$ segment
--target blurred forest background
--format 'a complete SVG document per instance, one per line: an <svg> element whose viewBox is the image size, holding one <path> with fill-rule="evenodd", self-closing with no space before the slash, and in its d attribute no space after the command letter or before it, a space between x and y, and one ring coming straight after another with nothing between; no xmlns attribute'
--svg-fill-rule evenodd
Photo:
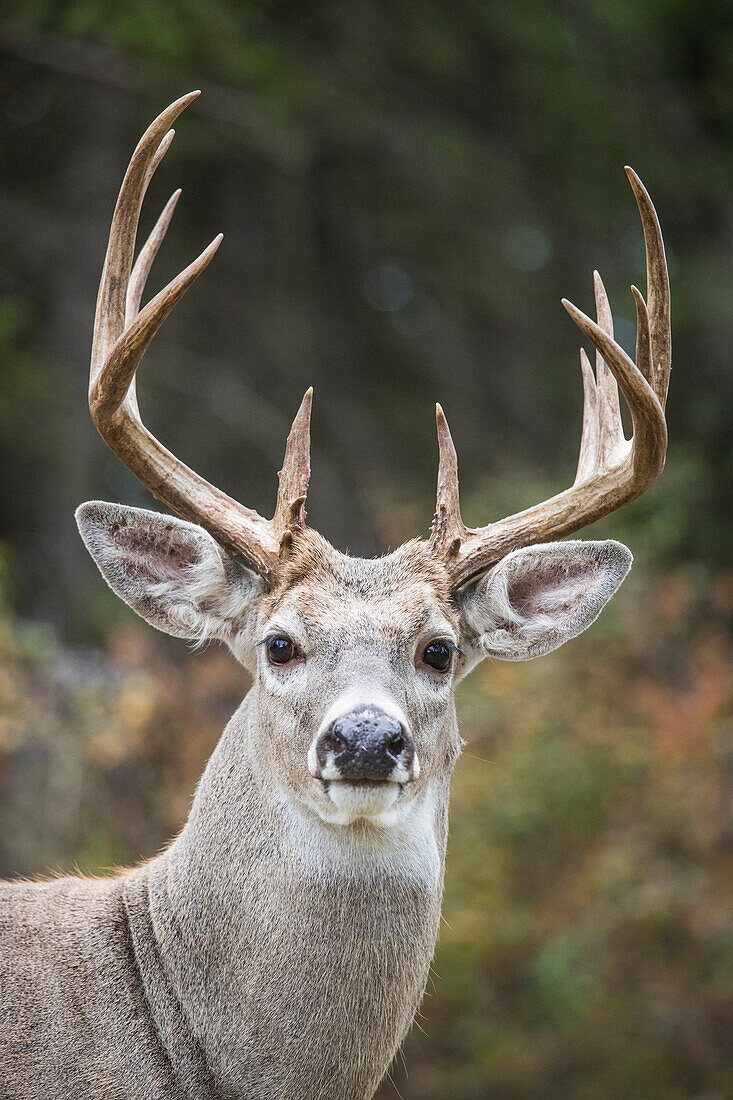
<svg viewBox="0 0 733 1100"><path fill-rule="evenodd" d="M577 332L558 302L563 294L590 312L594 265L606 278L622 344L634 348L632 281L644 286L642 233L622 165L633 164L651 192L666 235L672 283L674 363L669 405L670 457L662 483L637 503L587 533L624 539L637 555L631 577L595 628L557 654L529 665L485 664L458 693L467 748L455 778L443 928L423 1016L381 1096L420 1100L643 1098L716 1100L733 1095L732 777L733 189L733 16L727 0L407 1L304 4L221 0L28 0L3 4L0 22L0 342L3 354L0 403L0 875L96 871L152 855L183 822L203 763L248 684L224 652L192 653L137 621L106 589L74 530L73 508L94 496L152 507L152 501L96 436L86 409L86 376L95 296L114 199L136 140L163 106L195 86L204 93L177 124L177 137L151 188L142 223L146 231L175 186L185 191L151 281L156 290L222 229L226 241L209 269L164 327L142 366L139 388L145 421L174 452L233 495L269 515L289 422L307 385L315 384L312 522L340 547L371 555L429 527L435 497L434 401L444 403L459 450L467 522L486 522L557 491L572 480L582 414Z"/></svg>

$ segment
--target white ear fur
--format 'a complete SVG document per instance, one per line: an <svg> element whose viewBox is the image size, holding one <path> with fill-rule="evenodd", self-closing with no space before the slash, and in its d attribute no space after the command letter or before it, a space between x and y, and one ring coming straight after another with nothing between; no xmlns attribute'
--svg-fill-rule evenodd
<svg viewBox="0 0 733 1100"><path fill-rule="evenodd" d="M146 621L164 632L202 644L211 637L226 641L242 660L237 643L264 589L263 582L252 572L234 562L202 527L171 516L118 504L90 501L77 508L76 520L83 541L111 588Z"/></svg>
<svg viewBox="0 0 733 1100"><path fill-rule="evenodd" d="M526 660L549 652L584 631L595 619L627 575L633 559L629 550L619 542L609 540L601 542L566 541L519 549L510 553L486 575L468 588L462 598L462 612L469 636L469 647L477 658L488 655L507 660Z"/></svg>

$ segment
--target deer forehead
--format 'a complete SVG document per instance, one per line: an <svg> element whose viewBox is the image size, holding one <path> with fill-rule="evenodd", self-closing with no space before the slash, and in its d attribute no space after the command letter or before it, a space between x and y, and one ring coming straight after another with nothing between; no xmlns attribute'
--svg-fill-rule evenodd
<svg viewBox="0 0 733 1100"><path fill-rule="evenodd" d="M453 632L457 631L457 615L448 593L447 575L429 554L426 545L416 541L406 544L390 555L375 559L352 558L337 551L319 536L307 530L296 548L283 583L270 597L263 608L264 622L300 628L311 638L334 633L355 641L381 636L396 641L407 640L422 632L431 630Z"/></svg>

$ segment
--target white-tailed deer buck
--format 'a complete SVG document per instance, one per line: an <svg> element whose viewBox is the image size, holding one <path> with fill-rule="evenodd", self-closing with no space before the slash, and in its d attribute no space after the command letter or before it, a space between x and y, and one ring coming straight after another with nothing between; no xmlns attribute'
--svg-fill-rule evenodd
<svg viewBox="0 0 733 1100"><path fill-rule="evenodd" d="M374 1094L410 1025L423 992L438 930L451 774L460 750L452 687L484 656L520 661L549 652L587 628L630 570L631 553L618 542L557 541L641 495L663 469L667 437L663 410L670 371L669 291L663 244L655 209L637 176L627 168L646 238L648 301L633 287L637 318L636 364L614 340L606 291L596 275L597 323L565 301L566 310L597 350L595 375L581 352L585 401L578 471L573 486L541 504L476 530L465 527L460 515L456 455L443 412L437 407L439 459L437 506L431 533L373 561L343 556L305 523L311 390L305 395L288 439L272 521L228 497L174 457L143 427L135 392L135 371L156 330L211 259L221 238L140 310L145 279L169 224L178 194L172 197L133 267L136 230L145 190L172 137L171 125L197 92L174 103L149 127L132 157L115 210L96 312L89 396L92 417L103 438L146 486L181 518L109 503L87 502L76 513L81 535L109 585L149 623L180 638L221 640L253 675L254 683L209 760L183 831L158 858L114 878L7 884L0 889L0 1092L4 1100L210 1098L249 1100L364 1100ZM617 382L632 415L633 440L622 435Z"/></svg>

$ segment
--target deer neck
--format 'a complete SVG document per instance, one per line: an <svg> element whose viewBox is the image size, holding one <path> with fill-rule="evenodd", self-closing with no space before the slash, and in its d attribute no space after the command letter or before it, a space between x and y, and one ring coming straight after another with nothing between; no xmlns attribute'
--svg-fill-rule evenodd
<svg viewBox="0 0 733 1100"><path fill-rule="evenodd" d="M227 728L202 778L186 828L165 854L148 866L152 926L161 963L221 1095L228 1097L371 1097L410 1025L424 989L438 931L448 804L447 778L417 797L414 812L406 824L377 832L366 828L329 826L301 811L259 768L248 748L257 711L250 694Z"/></svg>

